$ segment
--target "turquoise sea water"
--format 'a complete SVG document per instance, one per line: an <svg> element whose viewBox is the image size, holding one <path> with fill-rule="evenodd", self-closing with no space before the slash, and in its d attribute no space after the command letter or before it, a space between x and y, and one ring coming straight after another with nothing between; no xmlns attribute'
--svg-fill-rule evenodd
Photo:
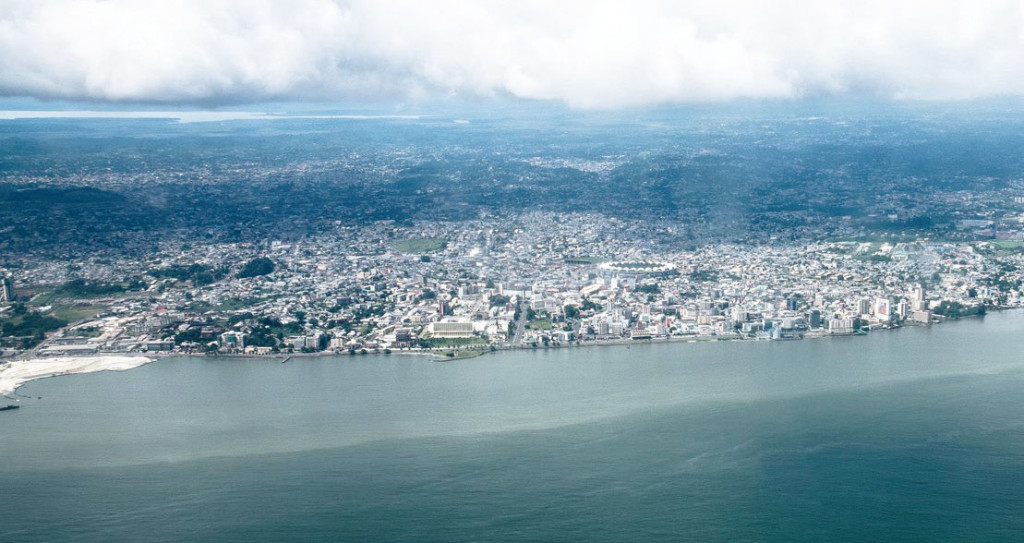
<svg viewBox="0 0 1024 543"><path fill-rule="evenodd" d="M1010 312L955 323L847 338L771 343L663 344L503 353L465 361L435 362L416 357L378 356L275 360L168 359L128 372L69 376L33 382L22 388L24 409L0 414L0 541L439 541L816 541L913 540L1008 541L1024 539L1024 313Z"/></svg>

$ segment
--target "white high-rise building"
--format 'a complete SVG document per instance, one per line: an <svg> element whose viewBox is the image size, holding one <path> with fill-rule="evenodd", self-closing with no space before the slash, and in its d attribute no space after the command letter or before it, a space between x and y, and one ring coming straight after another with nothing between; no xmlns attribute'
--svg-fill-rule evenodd
<svg viewBox="0 0 1024 543"><path fill-rule="evenodd" d="M927 310L927 302L925 299L925 293L923 287L919 284L915 284L910 290L909 294L910 302L910 308L915 311L920 310Z"/></svg>

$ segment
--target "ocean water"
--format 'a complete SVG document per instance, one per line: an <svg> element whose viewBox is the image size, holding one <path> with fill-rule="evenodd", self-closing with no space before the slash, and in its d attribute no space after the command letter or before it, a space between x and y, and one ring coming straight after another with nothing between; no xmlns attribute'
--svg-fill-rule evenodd
<svg viewBox="0 0 1024 543"><path fill-rule="evenodd" d="M0 414L0 541L1011 541L1024 539L1024 312L1004 312L973 320L855 337L773 343L663 344L510 352L450 363L398 355L275 360L167 359L132 371L59 377L26 384L22 410Z"/></svg>

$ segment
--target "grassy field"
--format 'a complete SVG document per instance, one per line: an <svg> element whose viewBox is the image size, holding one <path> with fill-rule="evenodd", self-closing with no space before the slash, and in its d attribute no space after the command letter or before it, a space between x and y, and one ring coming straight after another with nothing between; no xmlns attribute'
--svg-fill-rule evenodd
<svg viewBox="0 0 1024 543"><path fill-rule="evenodd" d="M72 323L93 318L97 314L102 312L106 309L102 306L75 304L58 304L53 306L50 314L67 322Z"/></svg>
<svg viewBox="0 0 1024 543"><path fill-rule="evenodd" d="M106 307L86 302L72 300L62 295L55 289L40 290L25 304L34 309L48 306L52 308L46 313L71 323L91 318L104 311Z"/></svg>
<svg viewBox="0 0 1024 543"><path fill-rule="evenodd" d="M996 240L976 244L975 247L980 253L992 256L1001 256L1024 253L1024 242L1013 240Z"/></svg>
<svg viewBox="0 0 1024 543"><path fill-rule="evenodd" d="M54 300L58 297L55 289L49 289L45 290L40 290L28 301L28 305L32 307L39 307L53 304Z"/></svg>
<svg viewBox="0 0 1024 543"><path fill-rule="evenodd" d="M40 290L26 303L31 307L40 307L50 305L59 305L67 303L83 302L87 302L91 300L117 300L133 298L138 298L149 295L143 291L130 291L113 293L102 295L70 295L57 289L47 288L49 289Z"/></svg>
<svg viewBox="0 0 1024 543"><path fill-rule="evenodd" d="M419 254L435 252L444 248L446 244L446 240L439 238L420 237L422 238L413 238L402 240L394 240L389 244L394 250L402 253Z"/></svg>
<svg viewBox="0 0 1024 543"><path fill-rule="evenodd" d="M528 328L535 330L551 330L553 327L551 320L547 319L539 319L528 322Z"/></svg>
<svg viewBox="0 0 1024 543"><path fill-rule="evenodd" d="M476 349L471 350L451 351L439 355L442 359L453 360L473 358L486 354L490 350Z"/></svg>

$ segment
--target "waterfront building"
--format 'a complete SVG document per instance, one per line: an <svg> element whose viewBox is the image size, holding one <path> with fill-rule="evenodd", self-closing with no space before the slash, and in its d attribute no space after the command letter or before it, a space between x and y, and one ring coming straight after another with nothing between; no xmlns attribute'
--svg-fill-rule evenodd
<svg viewBox="0 0 1024 543"><path fill-rule="evenodd" d="M852 334L854 331L854 320L851 318L842 318L838 317L830 320L829 323L829 332L832 334L842 335L843 334Z"/></svg>
<svg viewBox="0 0 1024 543"><path fill-rule="evenodd" d="M860 315L869 315L871 308L871 300L865 298L858 300L857 305L857 313Z"/></svg>
<svg viewBox="0 0 1024 543"><path fill-rule="evenodd" d="M809 326L813 329L820 328L822 323L821 316L821 312L816 309L809 312Z"/></svg>
<svg viewBox="0 0 1024 543"><path fill-rule="evenodd" d="M220 335L220 344L222 348L230 350L244 350L246 334L240 332L228 331L230 332L225 332Z"/></svg>
<svg viewBox="0 0 1024 543"><path fill-rule="evenodd" d="M875 319L881 322L889 322L891 319L890 300L886 298L876 298L874 305L874 315Z"/></svg>
<svg viewBox="0 0 1024 543"><path fill-rule="evenodd" d="M914 322L927 324L931 322L931 312L928 310L914 310L911 315L911 320Z"/></svg>

